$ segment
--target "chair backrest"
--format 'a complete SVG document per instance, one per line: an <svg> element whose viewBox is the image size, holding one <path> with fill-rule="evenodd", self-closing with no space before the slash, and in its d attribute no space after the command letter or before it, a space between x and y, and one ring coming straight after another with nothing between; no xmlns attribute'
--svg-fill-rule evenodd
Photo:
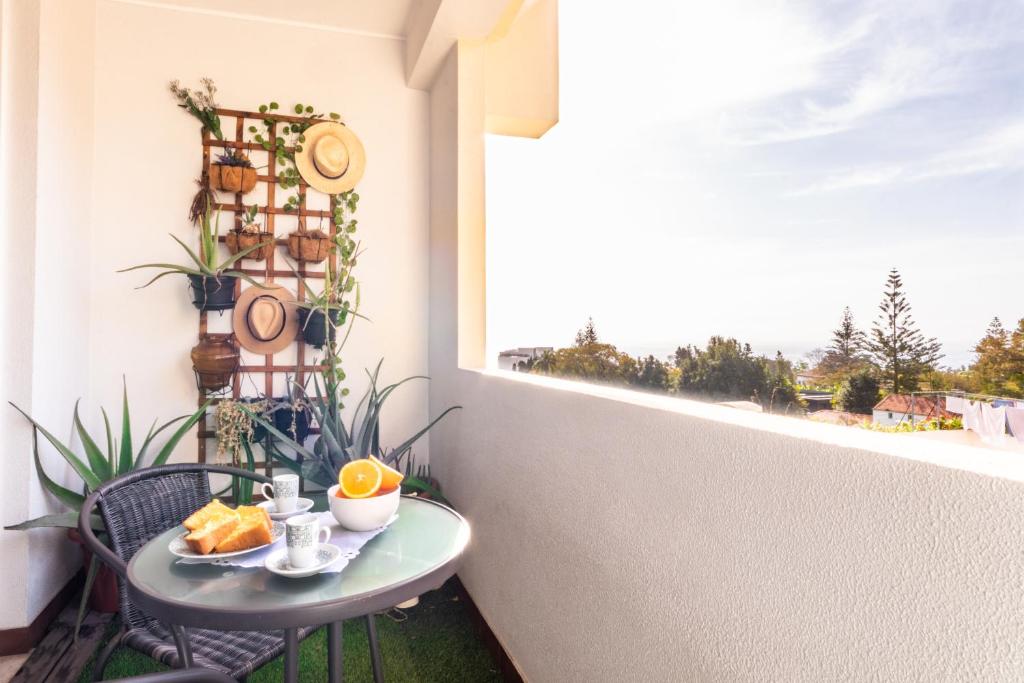
<svg viewBox="0 0 1024 683"><path fill-rule="evenodd" d="M204 470L169 473L142 478L126 477L124 482L103 491L97 503L109 537L110 548L126 564L144 544L156 536L180 524L186 517L212 500L208 476ZM148 617L134 607L128 598L124 580L119 580L119 591L122 616L128 627L141 627L149 621Z"/></svg>

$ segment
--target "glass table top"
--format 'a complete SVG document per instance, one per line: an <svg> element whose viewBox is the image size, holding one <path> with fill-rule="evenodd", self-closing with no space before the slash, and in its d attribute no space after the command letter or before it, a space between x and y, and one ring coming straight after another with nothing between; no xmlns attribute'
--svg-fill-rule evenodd
<svg viewBox="0 0 1024 683"><path fill-rule="evenodd" d="M398 512L399 517L387 530L368 542L341 573L327 573L299 579L276 576L262 567L249 568L208 565L181 565L168 549L171 539L183 532L183 527L176 527L156 537L139 550L129 564L129 582L134 590L141 591L158 600L172 602L183 608L193 606L205 610L229 610L234 612L265 613L320 603L341 601L388 590L440 567L460 555L470 536L469 523L446 507L414 498L402 498Z"/></svg>

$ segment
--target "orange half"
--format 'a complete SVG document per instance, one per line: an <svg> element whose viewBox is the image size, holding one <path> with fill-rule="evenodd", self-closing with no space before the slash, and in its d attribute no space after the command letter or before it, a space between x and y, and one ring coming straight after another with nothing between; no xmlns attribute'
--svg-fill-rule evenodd
<svg viewBox="0 0 1024 683"><path fill-rule="evenodd" d="M357 499L373 496L381 487L383 479L383 472L377 464L367 459L361 459L350 462L343 466L339 474L339 488L345 497Z"/></svg>
<svg viewBox="0 0 1024 683"><path fill-rule="evenodd" d="M400 485L405 476L402 473L395 469L385 464L371 454L368 459L377 464L383 473L383 477L381 487L381 493L389 492ZM389 491L384 491L386 489Z"/></svg>

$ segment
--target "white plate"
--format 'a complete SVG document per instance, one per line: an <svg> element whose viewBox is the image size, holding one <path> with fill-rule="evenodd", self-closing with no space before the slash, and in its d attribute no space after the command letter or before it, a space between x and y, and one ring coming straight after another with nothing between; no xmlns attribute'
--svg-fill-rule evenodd
<svg viewBox="0 0 1024 683"><path fill-rule="evenodd" d="M190 532L186 531L171 540L168 549L174 556L192 560L205 560L212 561L225 558L238 556L268 547L283 538L285 534L285 523L276 521L272 523L270 543L242 550L224 553L210 553L205 555L194 552L188 546L183 538Z"/></svg>
<svg viewBox="0 0 1024 683"><path fill-rule="evenodd" d="M287 512L277 512L273 500L261 501L257 506L266 510L269 514L272 520L281 520L310 510L314 506L314 501L310 499L298 497L296 507L293 511Z"/></svg>
<svg viewBox="0 0 1024 683"><path fill-rule="evenodd" d="M319 573L329 567L341 557L341 549L329 543L323 543L317 548L316 563L309 567L301 568L292 568L289 563L287 547L274 552L265 559L265 568L272 573L289 578L299 578L311 576Z"/></svg>

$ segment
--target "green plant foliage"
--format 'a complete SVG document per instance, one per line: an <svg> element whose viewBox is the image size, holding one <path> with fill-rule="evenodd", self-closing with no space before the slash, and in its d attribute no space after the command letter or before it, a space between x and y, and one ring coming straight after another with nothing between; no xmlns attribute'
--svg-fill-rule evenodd
<svg viewBox="0 0 1024 683"><path fill-rule="evenodd" d="M372 373L368 372L370 386L358 405L348 425L342 418L343 399L344 394L337 385L325 387L315 380L315 394L311 396L301 389L309 403L314 418L320 426L321 434L312 450L279 430L272 423L251 412L251 417L259 422L281 443L289 447L300 457L296 458L285 454L275 447L271 447L272 456L279 462L304 478L323 486L331 486L337 482L340 469L348 462L373 455L389 465L408 455L415 442L448 414L461 406L449 407L423 428L394 448L382 449L379 439L380 420L384 404L390 395L405 383L427 377L413 376L381 388L377 387L382 360Z"/></svg>
<svg viewBox="0 0 1024 683"><path fill-rule="evenodd" d="M839 409L853 413L870 415L874 406L879 402L881 395L880 383L874 373L869 370L862 370L852 375L841 384L835 398L835 404Z"/></svg>
<svg viewBox="0 0 1024 683"><path fill-rule="evenodd" d="M71 511L57 514L46 515L4 528L8 530L25 530L42 527L77 528L82 506L87 495L106 482L143 467L163 465L186 433L197 423L211 402L207 401L191 416L180 416L158 426L155 420L136 452L132 433L126 383L123 390L121 431L119 440L113 437L109 418L105 410L101 409L104 423L105 448L101 448L80 421L77 400L74 409L72 423L86 456L84 460L18 406L11 403L33 426L33 452L36 471L42 486ZM40 434L52 445L82 481L85 495L70 490L56 483L45 471L39 454L38 439ZM94 578L98 570L98 560L94 556L87 573L86 583L79 608L75 632L76 638ZM180 422L181 423L152 459L147 463L149 450L158 434ZM91 528L101 532L104 528L99 517L93 516L90 520Z"/></svg>
<svg viewBox="0 0 1024 683"><path fill-rule="evenodd" d="M176 80L170 82L169 89L178 101L178 105L202 123L204 129L208 130L219 140L224 140L219 116L215 112L217 105L215 101L216 86L211 78L201 78L202 89L193 90L181 87L180 82Z"/></svg>

